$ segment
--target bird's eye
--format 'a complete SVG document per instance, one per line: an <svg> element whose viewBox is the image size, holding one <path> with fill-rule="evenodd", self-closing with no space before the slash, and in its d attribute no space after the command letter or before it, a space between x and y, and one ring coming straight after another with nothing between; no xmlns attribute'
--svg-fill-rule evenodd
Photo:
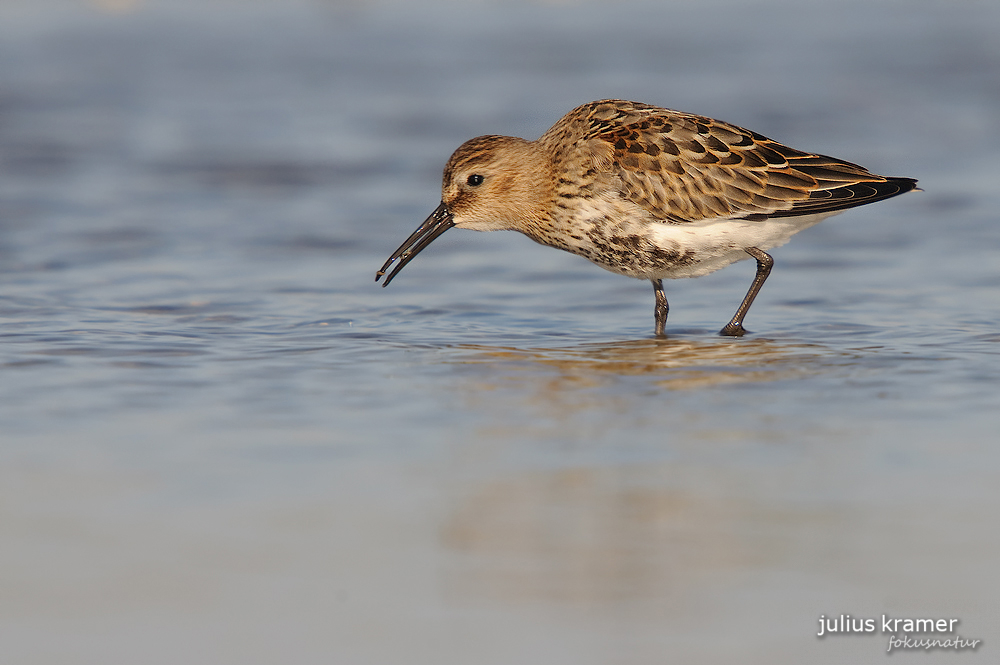
<svg viewBox="0 0 1000 665"><path fill-rule="evenodd" d="M471 174L467 179L467 183L469 186L476 187L482 184L484 180L484 176L477 174Z"/></svg>

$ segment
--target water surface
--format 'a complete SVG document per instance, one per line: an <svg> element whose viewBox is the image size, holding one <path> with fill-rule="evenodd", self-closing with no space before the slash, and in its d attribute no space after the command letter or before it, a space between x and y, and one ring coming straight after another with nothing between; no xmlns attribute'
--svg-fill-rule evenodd
<svg viewBox="0 0 1000 665"><path fill-rule="evenodd" d="M897 653L894 658L989 660L997 644L998 456L1000 265L996 230L1000 144L1000 9L988 2L744 3L715 0L703 3L448 3L6 2L0 10L0 538L0 661L16 663L435 663L882 662L888 635L815 637L820 616L960 618L958 634L985 641L975 652ZM501 133L535 138L570 107L604 96L630 98L722 118L799 147L859 162L882 174L916 177L925 191L836 216L774 251L776 267L747 319L747 338L719 338L754 273L748 261L701 279L669 282L668 338L652 338L652 289L516 235L449 231L382 290L374 270L438 203L440 169L452 150L471 135Z"/></svg>

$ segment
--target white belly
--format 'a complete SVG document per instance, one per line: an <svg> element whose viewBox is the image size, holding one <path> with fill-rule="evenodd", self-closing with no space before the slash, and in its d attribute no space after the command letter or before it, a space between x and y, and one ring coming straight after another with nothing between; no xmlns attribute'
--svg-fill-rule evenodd
<svg viewBox="0 0 1000 665"><path fill-rule="evenodd" d="M784 244L796 233L838 212L789 217L780 217L757 221L724 218L678 223L669 223L652 218L648 212L616 195L578 200L576 207L563 219L553 224L552 232L533 235L536 241L578 254L612 272L641 279L685 278L706 275L738 261L750 258L745 249L754 247L764 251Z"/></svg>
<svg viewBox="0 0 1000 665"><path fill-rule="evenodd" d="M762 221L728 220L719 219L680 224L657 224L646 229L651 241L661 247L676 246L679 251L692 254L692 262L663 269L654 274L634 274L630 276L645 278L679 278L696 277L708 274L738 261L750 258L744 248L751 247L766 250L783 245L796 233L838 212L813 215L775 218Z"/></svg>

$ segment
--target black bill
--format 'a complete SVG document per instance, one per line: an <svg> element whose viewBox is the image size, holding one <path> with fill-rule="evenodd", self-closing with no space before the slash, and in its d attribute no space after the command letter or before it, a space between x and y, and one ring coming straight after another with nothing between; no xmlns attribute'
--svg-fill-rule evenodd
<svg viewBox="0 0 1000 665"><path fill-rule="evenodd" d="M446 231L454 226L453 218L443 201L435 210L405 242L393 253L376 275L376 283L382 278L394 261L399 261L388 275L382 285L383 287L387 286L397 273L415 256L435 239Z"/></svg>

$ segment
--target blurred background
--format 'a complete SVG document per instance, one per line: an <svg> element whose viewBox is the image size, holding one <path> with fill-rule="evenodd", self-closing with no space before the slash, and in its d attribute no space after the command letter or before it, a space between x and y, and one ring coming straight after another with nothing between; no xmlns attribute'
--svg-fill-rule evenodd
<svg viewBox="0 0 1000 665"><path fill-rule="evenodd" d="M996 231L1000 170L1000 4L987 0L406 2L294 0L4 0L0 5L0 662L24 664L241 663L883 663L888 634L816 637L820 616L959 618L956 635L984 641L974 652L896 653L928 663L991 660L998 643L998 487L1000 244ZM723 118L798 148L858 162L878 173L918 178L924 190L828 219L774 252L775 270L747 318L747 338L719 338L754 273L749 261L697 280L670 281L668 339L653 339L651 288L512 234L447 233L382 290L374 272L439 202L441 166L461 141L488 132L535 138L573 106L612 96Z"/></svg>

